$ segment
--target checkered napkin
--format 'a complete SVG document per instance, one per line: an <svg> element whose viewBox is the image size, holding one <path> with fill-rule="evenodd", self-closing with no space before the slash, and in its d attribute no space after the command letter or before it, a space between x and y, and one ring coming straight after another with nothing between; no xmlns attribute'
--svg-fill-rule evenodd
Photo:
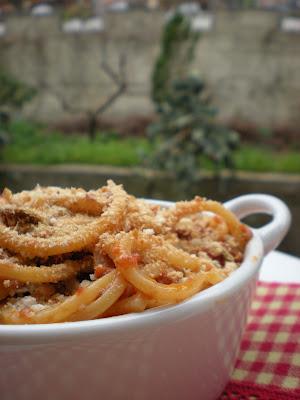
<svg viewBox="0 0 300 400"><path fill-rule="evenodd" d="M252 306L246 331L243 338L239 355L232 378L220 400L277 400L281 399L290 400L300 400L300 284L292 284L266 283L259 282Z"/></svg>

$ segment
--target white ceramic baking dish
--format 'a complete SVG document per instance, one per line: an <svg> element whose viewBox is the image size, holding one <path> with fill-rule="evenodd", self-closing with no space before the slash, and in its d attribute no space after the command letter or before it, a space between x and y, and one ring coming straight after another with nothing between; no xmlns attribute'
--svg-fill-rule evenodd
<svg viewBox="0 0 300 400"><path fill-rule="evenodd" d="M255 213L265 213L273 216L273 220L265 226L253 231L253 237L247 246L245 258L240 268L224 281L175 306L151 310L138 314L131 314L100 320L44 325L0 325L0 400L42 400L111 399L150 400L179 399L216 400L226 384L233 369L258 275L259 268L265 254L276 247L285 235L290 225L290 214L288 208L279 199L266 195L253 194L240 197L224 204L240 218ZM167 207L173 203L152 201Z"/></svg>

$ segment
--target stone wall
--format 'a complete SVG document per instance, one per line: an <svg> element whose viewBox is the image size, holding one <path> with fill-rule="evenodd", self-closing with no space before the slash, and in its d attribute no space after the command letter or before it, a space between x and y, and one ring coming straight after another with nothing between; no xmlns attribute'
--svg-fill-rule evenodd
<svg viewBox="0 0 300 400"><path fill-rule="evenodd" d="M100 47L107 42L107 58L114 65L119 53L125 49L128 59L127 73L130 84L128 94L118 100L106 114L116 119L134 115L149 115L154 111L149 96L152 66L159 49L159 40L165 16L158 12L133 11L125 14L108 14L105 20L105 30L100 32L66 33L62 31L62 22L57 16L36 18L30 17L9 18L6 23L6 34L0 37L0 63L18 77L40 88L39 94L25 109L26 114L36 119L51 122L69 118L77 118L79 114L71 115L63 111L56 92L61 93L73 106L86 108L98 106L113 89L112 84L100 68ZM193 70L204 78L208 85L215 103L220 109L220 117L223 121L270 129L292 130L297 133L300 125L300 34L281 32L278 14L266 12L248 11L249 12L218 13L215 18L213 29L207 33L203 33L198 45ZM52 90L45 88L45 81Z"/></svg>

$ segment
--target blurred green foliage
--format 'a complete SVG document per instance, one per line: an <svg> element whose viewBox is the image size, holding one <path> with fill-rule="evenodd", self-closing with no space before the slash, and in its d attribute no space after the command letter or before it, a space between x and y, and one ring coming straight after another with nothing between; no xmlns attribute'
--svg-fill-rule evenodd
<svg viewBox="0 0 300 400"><path fill-rule="evenodd" d="M171 171L182 183L189 184L198 174L201 165L200 160L207 159L211 162L217 174L222 168L234 168L233 151L239 146L239 138L238 134L216 123L217 110L210 105L210 100L203 81L197 77L191 77L189 71L189 65L194 56L194 49L199 37L193 32L189 18L177 13L166 24L162 37L161 52L154 69L152 87L152 98L155 103L159 121L149 126L149 133L150 137L156 145L156 151L147 161L150 166Z"/></svg>
<svg viewBox="0 0 300 400"><path fill-rule="evenodd" d="M74 163L119 166L139 166L140 160L138 153L143 152L146 156L150 155L153 149L152 145L146 138L136 137L121 137L113 132L100 132L96 135L95 142L91 143L85 135L68 135L58 132L46 130L43 126L19 120L9 123L9 132L12 140L3 151L3 162L9 163L32 164L46 165L51 164ZM246 171L300 173L300 152L291 150L277 151L267 147L250 145L243 145L234 153L234 161L237 169ZM199 155L198 163L206 170L213 170L214 164L207 158Z"/></svg>
<svg viewBox="0 0 300 400"><path fill-rule="evenodd" d="M152 98L156 105L161 104L169 93L172 83L176 79L186 77L190 61L192 61L194 54L194 50L199 37L199 34L192 31L189 19L179 13L175 13L166 24L162 36L160 53L154 67L152 78Z"/></svg>
<svg viewBox="0 0 300 400"><path fill-rule="evenodd" d="M238 146L239 142L239 137L237 133L215 123L216 110L210 105L208 100L204 97L204 84L200 79L191 77L184 80L178 81L173 83L172 91L165 98L158 110L159 120L150 126L149 131L150 136L157 142L157 150L151 160L153 166L174 172L178 178L189 182L195 177L201 166L201 160L206 158L211 161L214 169L217 172L224 168L230 169L234 167L233 152Z"/></svg>
<svg viewBox="0 0 300 400"><path fill-rule="evenodd" d="M28 85L18 80L11 75L0 69L0 110L5 109L5 110L15 108L17 109L22 107L27 101L30 101L35 94L35 90Z"/></svg>
<svg viewBox="0 0 300 400"><path fill-rule="evenodd" d="M6 146L3 152L3 162L12 163L37 164L54 164L73 163L92 164L122 166L131 166L139 164L138 149L149 153L150 145L146 138L123 138L113 132L98 132L93 143L84 135L67 135L60 132L46 130L42 125L34 124L24 121L12 121L9 126L9 133L12 141Z"/></svg>
<svg viewBox="0 0 300 400"><path fill-rule="evenodd" d="M9 142L8 127L9 122L11 117L11 112L16 109L20 109L27 101L30 101L35 94L35 90L27 85L19 81L9 74L4 71L5 70L0 69L0 144L1 154L4 146Z"/></svg>

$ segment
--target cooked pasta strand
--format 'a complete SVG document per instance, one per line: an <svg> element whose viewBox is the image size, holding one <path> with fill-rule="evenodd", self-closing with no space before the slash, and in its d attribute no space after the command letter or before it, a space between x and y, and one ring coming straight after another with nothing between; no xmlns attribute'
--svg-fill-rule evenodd
<svg viewBox="0 0 300 400"><path fill-rule="evenodd" d="M121 276L116 276L115 280L111 284L105 291L101 296L81 310L71 316L70 320L75 321L91 319L98 317L102 314L117 301L124 291L126 287L126 283Z"/></svg>
<svg viewBox="0 0 300 400"><path fill-rule="evenodd" d="M91 259L89 258L84 259L86 260L74 261L69 260L62 264L55 265L49 266L42 266L38 267L34 266L24 266L10 262L0 260L0 278L5 279L13 279L17 280L21 282L41 283L52 282L57 282L68 279L73 276L78 272L85 269L87 266L91 265Z"/></svg>
<svg viewBox="0 0 300 400"><path fill-rule="evenodd" d="M119 300L112 305L104 314L105 317L110 316L122 315L124 314L140 312L144 311L149 303L149 299L139 292L129 297Z"/></svg>
<svg viewBox="0 0 300 400"><path fill-rule="evenodd" d="M189 201L180 202L169 208L165 208L128 195L122 187L108 181L107 185L99 189L89 191L73 188L41 187L15 194L6 188L0 197L0 324L42 324L88 320L140 312L152 308L176 304L226 279L242 262L246 244L251 236L250 230L219 203L199 197Z"/></svg>
<svg viewBox="0 0 300 400"><path fill-rule="evenodd" d="M91 303L94 299L98 297L102 290L106 288L112 282L116 275L116 271L113 271L92 283L89 287L84 288L57 305L51 306L47 309L33 314L29 312L21 312L15 311L9 304L7 307L3 307L0 311L0 320L2 323L17 324L37 324L52 323L64 321L81 306Z"/></svg>

